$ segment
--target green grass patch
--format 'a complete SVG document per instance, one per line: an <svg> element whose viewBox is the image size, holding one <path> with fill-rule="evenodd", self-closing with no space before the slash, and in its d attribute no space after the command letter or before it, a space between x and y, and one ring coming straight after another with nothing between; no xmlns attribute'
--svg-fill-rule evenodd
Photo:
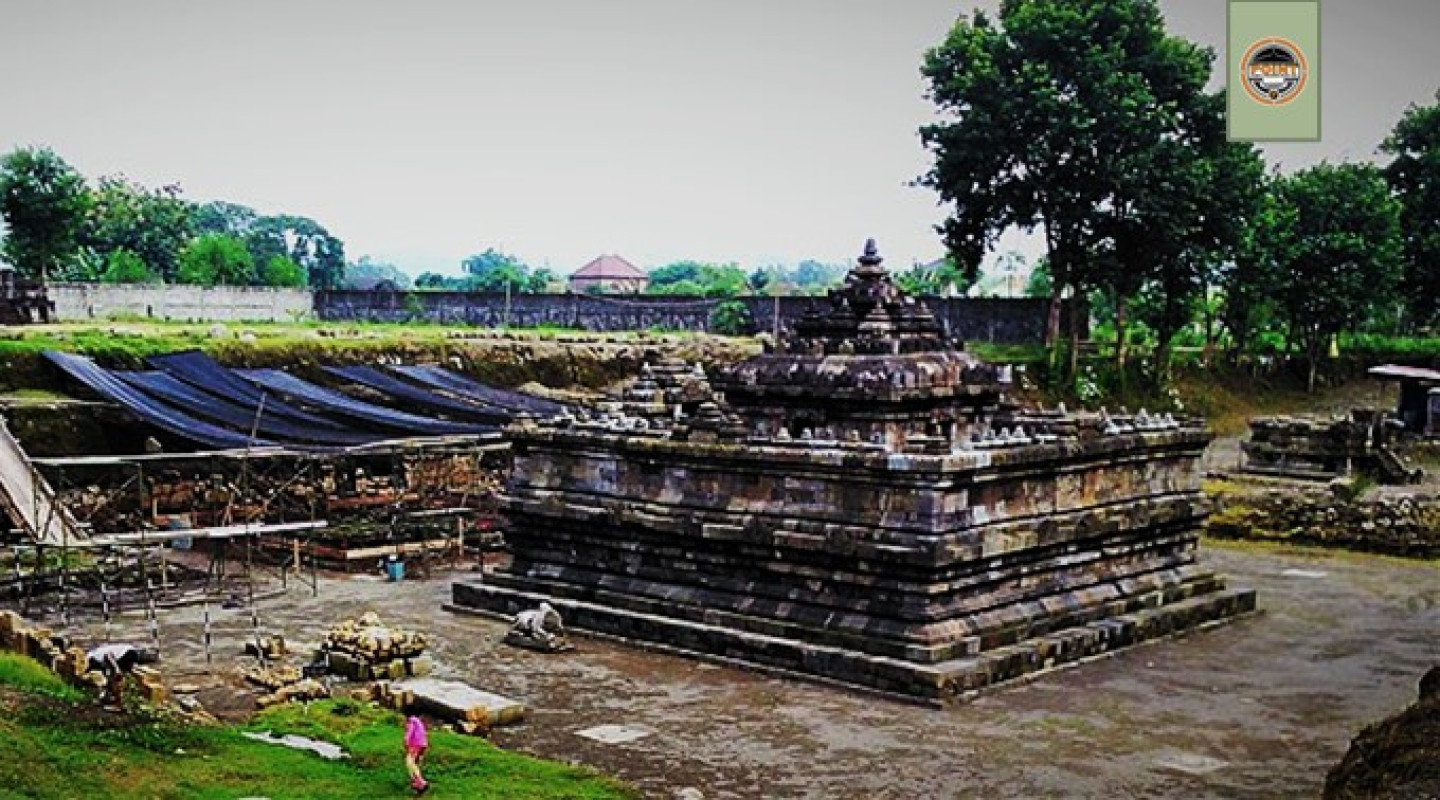
<svg viewBox="0 0 1440 800"><path fill-rule="evenodd" d="M244 729L306 736L340 745L350 757L333 762L310 752L246 738L240 729L224 726L195 726L154 711L109 712L72 695L57 696L58 680L36 662L19 656L0 657L0 797L55 798L231 798L254 795L274 798L404 797L410 793L403 761L403 719L396 713L346 699L277 707L262 712ZM429 798L568 798L602 800L639 796L623 785L590 771L507 752L481 739L434 728L425 770L433 785Z"/></svg>
<svg viewBox="0 0 1440 800"><path fill-rule="evenodd" d="M66 683L62 679L38 662L28 657L12 653L0 653L0 685L33 694L39 694L71 702L78 702L86 698L82 691Z"/></svg>

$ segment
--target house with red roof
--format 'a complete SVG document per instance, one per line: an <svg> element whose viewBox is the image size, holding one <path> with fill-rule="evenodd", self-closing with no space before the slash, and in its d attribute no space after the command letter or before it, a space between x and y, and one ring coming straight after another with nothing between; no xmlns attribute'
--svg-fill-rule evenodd
<svg viewBox="0 0 1440 800"><path fill-rule="evenodd" d="M601 255L575 272L569 279L569 289L577 293L601 291L607 293L639 293L645 289L649 279L647 274L618 255Z"/></svg>

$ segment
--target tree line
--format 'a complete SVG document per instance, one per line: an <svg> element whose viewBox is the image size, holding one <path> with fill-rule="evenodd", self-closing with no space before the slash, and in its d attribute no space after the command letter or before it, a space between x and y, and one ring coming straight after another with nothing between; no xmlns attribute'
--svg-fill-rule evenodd
<svg viewBox="0 0 1440 800"><path fill-rule="evenodd" d="M776 264L757 268L748 272L735 263L720 263L686 259L669 263L650 270L644 294L659 296L695 296L711 298L732 298L747 294L775 294L798 295L819 293L839 283L848 270L848 266L805 259L790 267ZM454 276L431 272L421 273L414 281L414 288L451 291L504 292L528 294L565 291L563 280L548 268L533 268L516 256L491 248L462 260L462 275ZM407 288L403 275L398 275L392 266L362 260L350 269L355 273L393 281L397 288ZM598 287L587 290L598 293L604 291Z"/></svg>
<svg viewBox="0 0 1440 800"><path fill-rule="evenodd" d="M8 228L0 252L22 277L43 280L212 285L336 288L345 276L344 244L313 219L292 215L264 215L247 206L221 201L197 203L184 198L178 186L148 187L122 176L105 176L91 183L48 147L23 147L0 157L0 216Z"/></svg>
<svg viewBox="0 0 1440 800"><path fill-rule="evenodd" d="M1222 342L1242 354L1268 336L1280 338L1284 352L1304 355L1313 367L1335 335L1360 329L1412 334L1436 325L1440 276L1440 105L1409 108L1380 147L1389 164L1324 163L1286 175L1268 168L1255 146L1226 139L1224 91L1208 92L1215 52L1167 33L1155 0L1003 0L996 19L980 10L958 20L942 43L927 53L921 70L943 118L919 131L935 163L918 182L935 190L950 210L939 230L962 281L974 281L984 255L1011 226L1044 233L1054 341L1061 295L1094 296L1110 308L1117 337L1116 359L1123 368L1129 339L1127 328L1138 318L1153 335L1162 376L1177 334L1199 323L1210 343Z"/></svg>

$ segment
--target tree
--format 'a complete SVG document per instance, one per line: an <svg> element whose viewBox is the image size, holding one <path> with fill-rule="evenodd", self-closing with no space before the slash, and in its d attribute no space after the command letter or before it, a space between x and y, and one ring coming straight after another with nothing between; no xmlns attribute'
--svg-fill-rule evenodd
<svg viewBox="0 0 1440 800"><path fill-rule="evenodd" d="M842 281L848 270L844 265L828 264L810 259L799 261L794 271L793 280L796 287L806 294L815 294L822 293L827 289L837 285Z"/></svg>
<svg viewBox="0 0 1440 800"><path fill-rule="evenodd" d="M123 248L111 250L108 255L106 268L100 277L102 282L120 284L152 283L158 279L157 274L137 255Z"/></svg>
<svg viewBox="0 0 1440 800"><path fill-rule="evenodd" d="M553 271L547 268L542 268L534 271L528 276L525 289L528 293L537 294L543 293L547 291L553 283L557 282L558 278Z"/></svg>
<svg viewBox="0 0 1440 800"><path fill-rule="evenodd" d="M285 256L276 255L271 257L264 265L260 272L260 283L267 286L284 287L304 287L306 283L306 276L304 270L291 259Z"/></svg>
<svg viewBox="0 0 1440 800"><path fill-rule="evenodd" d="M363 256L358 260L347 265L341 288L350 289L371 289L381 282L388 282L399 289L408 289L412 284L410 276L391 263L376 261L367 256Z"/></svg>
<svg viewBox="0 0 1440 800"><path fill-rule="evenodd" d="M895 274L894 280L899 287L912 294L936 296L947 295L960 295L968 292L978 279L979 275L978 271L967 271L959 268L951 257L947 257L930 264L916 264L908 271Z"/></svg>
<svg viewBox="0 0 1440 800"><path fill-rule="evenodd" d="M166 280L175 280L180 250L194 235L195 206L180 198L180 188L174 184L151 190L120 175L100 178L95 189L90 192L89 212L81 236L82 245L96 253L105 254L122 249L140 258L152 273Z"/></svg>
<svg viewBox="0 0 1440 800"><path fill-rule="evenodd" d="M194 206L193 221L197 233L223 233L243 239L253 230L261 215L253 209L242 205L221 201L212 201Z"/></svg>
<svg viewBox="0 0 1440 800"><path fill-rule="evenodd" d="M235 237L224 234L213 233L200 236L190 242L181 252L177 277L179 282L204 286L224 285L241 286L253 284L255 279L254 262L244 243Z"/></svg>
<svg viewBox="0 0 1440 800"><path fill-rule="evenodd" d="M1079 297L1089 288L1105 287L1122 300L1138 291L1147 273L1144 254L1158 237L1151 226L1163 213L1178 217L1167 229L1193 224L1193 216L1169 210L1166 203L1183 190L1166 179L1177 168L1189 170L1194 157L1191 128L1209 109L1200 101L1212 56L1208 51L1166 33L1155 0L1002 0L998 27L983 11L958 21L943 44L927 53L922 71L929 81L931 98L951 119L921 128L922 139L935 157L935 166L919 179L954 207L939 229L958 270L972 277L999 234L1011 226L1044 229L1052 288L1051 337L1057 333L1060 297L1068 287Z"/></svg>
<svg viewBox="0 0 1440 800"><path fill-rule="evenodd" d="M708 322L711 331L722 335L738 336L752 333L754 329L753 319L747 306L742 301L731 299L717 304L710 312Z"/></svg>
<svg viewBox="0 0 1440 800"><path fill-rule="evenodd" d="M735 297L744 293L748 286L749 276L735 264L716 264L687 260L666 265L651 271L645 293L657 295L697 295L707 297Z"/></svg>
<svg viewBox="0 0 1440 800"><path fill-rule="evenodd" d="M761 294L772 282L772 277L771 272L764 268L756 268L747 278L747 287L752 294Z"/></svg>
<svg viewBox="0 0 1440 800"><path fill-rule="evenodd" d="M1249 353L1260 335L1278 329L1281 267L1279 258L1281 244L1273 238L1293 224L1294 208L1282 207L1278 195L1282 179L1277 174L1262 178L1260 191L1251 216L1242 229L1240 242L1233 260L1220 264L1215 279L1224 299L1220 312L1221 319L1230 336L1233 353L1238 356Z"/></svg>
<svg viewBox="0 0 1440 800"><path fill-rule="evenodd" d="M1425 107L1410 106L1381 147L1382 151L1395 157L1385 169L1385 176L1401 202L1401 222L1405 246L1406 264L1403 286L1412 323L1430 326L1440 321L1440 94L1437 94L1437 104Z"/></svg>
<svg viewBox="0 0 1440 800"><path fill-rule="evenodd" d="M1223 265L1237 259L1247 224L1257 211L1264 179L1264 163L1252 144L1227 141L1223 112L1224 98L1218 94L1192 97L1191 118L1180 128L1178 138L1161 142L1150 188L1141 193L1135 207L1137 223L1116 246L1128 256L1117 260L1118 265L1143 274L1138 316L1156 332L1156 380L1168 379L1171 348L1175 335L1194 320ZM1117 331L1123 336L1127 296L1119 290L1129 282L1122 278L1109 283L1117 300ZM1213 336L1213 325L1207 317L1207 344ZM1123 367L1123 337L1117 357Z"/></svg>
<svg viewBox="0 0 1440 800"><path fill-rule="evenodd" d="M692 284L698 284L702 266L700 262L687 260L668 264L650 271L647 286L647 292L652 294L669 293L676 293L663 291L664 288L685 282Z"/></svg>
<svg viewBox="0 0 1440 800"><path fill-rule="evenodd" d="M525 293L543 290L543 285L538 289L532 284L529 267L517 258L492 248L487 248L484 252L467 257L462 263L462 268L470 277L465 283L465 289L475 291Z"/></svg>
<svg viewBox="0 0 1440 800"><path fill-rule="evenodd" d="M1050 298L1053 293L1053 282L1050 277L1047 257L1042 256L1037 260L1028 277L1024 291L1024 296L1032 298Z"/></svg>
<svg viewBox="0 0 1440 800"><path fill-rule="evenodd" d="M288 257L305 271L308 286L318 289L337 289L344 279L345 260L343 243L318 223L308 218L292 215L277 215L258 218L245 236L245 243L255 263L265 264L276 255Z"/></svg>
<svg viewBox="0 0 1440 800"><path fill-rule="evenodd" d="M285 257L299 265L310 287L320 289L340 288L344 280L346 266L343 243L320 224L306 217L291 215L265 216L246 206L215 200L195 207L194 224L198 232L225 234L242 240L254 264L266 265L276 256Z"/></svg>
<svg viewBox="0 0 1440 800"><path fill-rule="evenodd" d="M20 275L44 280L52 275L64 275L76 257L78 236L83 223L88 200L83 177L49 148L19 148L0 159L0 213L9 229L1 251Z"/></svg>
<svg viewBox="0 0 1440 800"><path fill-rule="evenodd" d="M1319 358L1328 342L1338 333L1353 329L1377 304L1391 302L1403 273L1403 243L1399 227L1400 205L1391 195L1381 172L1369 164L1322 164L1275 181L1274 198L1259 217L1260 228L1252 235L1253 256L1274 282L1279 307L1285 317L1291 339L1303 346L1308 362L1308 385L1313 391Z"/></svg>

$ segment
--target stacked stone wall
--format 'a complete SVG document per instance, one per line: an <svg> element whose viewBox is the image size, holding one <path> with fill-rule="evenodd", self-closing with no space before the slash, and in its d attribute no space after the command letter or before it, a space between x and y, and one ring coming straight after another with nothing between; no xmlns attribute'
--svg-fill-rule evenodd
<svg viewBox="0 0 1440 800"><path fill-rule="evenodd" d="M1228 539L1244 539L1337 547L1393 555L1427 559L1440 558L1440 497L1422 496L1346 502L1325 493L1274 490L1257 495L1232 496L1224 499L1224 508L1210 519L1206 527L1207 535Z"/></svg>
<svg viewBox="0 0 1440 800"><path fill-rule="evenodd" d="M323 320L398 323L417 322L485 327L549 327L598 331L641 330L710 331L710 314L723 300L702 297L562 295L513 295L467 292L390 292L335 290L314 293L315 316ZM1049 305L1048 300L1027 298L924 298L949 334L969 342L1037 343L1044 342ZM793 330L793 323L824 300L815 297L744 297L736 299L747 307L756 331L773 331L778 307L781 330ZM1061 312L1066 326L1074 305L1067 301Z"/></svg>

